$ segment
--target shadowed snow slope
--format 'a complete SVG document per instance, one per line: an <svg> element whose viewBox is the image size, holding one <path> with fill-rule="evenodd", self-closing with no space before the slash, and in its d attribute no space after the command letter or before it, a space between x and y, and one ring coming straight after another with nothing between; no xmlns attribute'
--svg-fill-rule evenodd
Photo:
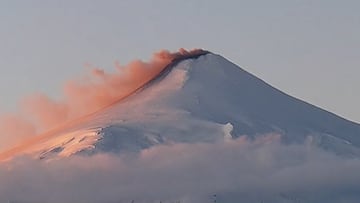
<svg viewBox="0 0 360 203"><path fill-rule="evenodd" d="M360 125L354 123L321 109L292 97L274 88L230 62L221 56L205 52L195 56L179 59L170 64L161 74L131 95L108 107L73 123L65 128L48 133L15 148L0 155L0 159L6 159L18 154L30 154L36 157L46 158L76 154L94 154L98 152L135 152L159 144L209 142L214 142L219 140L230 139L244 135L254 137L266 134L280 134L284 143L305 143L311 145L317 145L335 153L348 156L358 156L360 144Z"/></svg>

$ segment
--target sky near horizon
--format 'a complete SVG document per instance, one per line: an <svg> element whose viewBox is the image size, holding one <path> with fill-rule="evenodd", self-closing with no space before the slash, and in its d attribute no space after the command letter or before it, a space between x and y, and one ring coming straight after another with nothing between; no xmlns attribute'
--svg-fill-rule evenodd
<svg viewBox="0 0 360 203"><path fill-rule="evenodd" d="M188 48L203 48L223 56L281 90L291 95L326 109L356 122L360 122L360 94L358 90L360 86L360 0L305 0L243 1L239 0L175 1L164 0L142 1L100 1L76 0L72 1L36 0L23 1L19 0L2 0L0 4L0 112L13 112L16 108L16 103L23 97L32 93L43 92L56 98L60 95L63 82L83 74L87 69L85 63L111 71L116 60L123 64L135 59L149 59L152 53L161 49L176 50L181 47Z"/></svg>

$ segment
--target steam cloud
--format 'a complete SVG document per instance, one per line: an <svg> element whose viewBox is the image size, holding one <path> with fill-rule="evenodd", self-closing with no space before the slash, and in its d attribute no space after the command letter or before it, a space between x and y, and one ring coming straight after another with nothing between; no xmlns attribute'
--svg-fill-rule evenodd
<svg viewBox="0 0 360 203"><path fill-rule="evenodd" d="M25 157L0 165L0 201L68 203L73 202L81 203L126 202L170 202L180 201L184 203L196 202L201 203L213 202L211 199L215 193L219 202L235 203L242 202L326 202L330 203L341 202L353 203L358 202L360 189L360 161L356 159L345 159L321 150L313 146L301 145L283 145L276 136L267 136L262 139L252 141L242 138L235 140L210 144L178 144L167 146L159 146L143 151L139 154L125 154L116 157L111 155L102 154L90 157L73 157L66 159L47 162L29 159Z"/></svg>
<svg viewBox="0 0 360 203"><path fill-rule="evenodd" d="M198 49L188 51L183 48L178 51L173 53L165 50L155 53L149 62L138 60L133 61L124 66L115 63L116 72L108 73L100 69L93 69L90 73L79 79L66 82L63 88L63 98L58 101L54 100L43 94L35 94L25 98L20 103L20 111L10 116L4 115L0 116L0 141L1 139L0 150L25 138L58 126L68 121L94 112L127 96L137 89L145 84L157 75L172 61L179 58L198 54L205 51Z"/></svg>

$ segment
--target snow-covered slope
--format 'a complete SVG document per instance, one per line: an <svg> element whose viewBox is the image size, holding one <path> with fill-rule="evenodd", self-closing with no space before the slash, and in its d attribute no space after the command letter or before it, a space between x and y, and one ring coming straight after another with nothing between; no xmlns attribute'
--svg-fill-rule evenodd
<svg viewBox="0 0 360 203"><path fill-rule="evenodd" d="M283 141L287 143L306 143L320 146L335 153L350 156L360 156L360 125L344 119L326 111L292 97L272 87L219 55L204 52L195 56L175 60L157 77L128 97L108 107L53 131L40 136L0 155L0 159L6 159L19 154L31 154L36 157L46 158L76 154L93 154L99 152L135 152L159 144L206 142L213 142L226 139L230 139L245 135L252 137L261 136L265 134L274 133L281 135Z"/></svg>

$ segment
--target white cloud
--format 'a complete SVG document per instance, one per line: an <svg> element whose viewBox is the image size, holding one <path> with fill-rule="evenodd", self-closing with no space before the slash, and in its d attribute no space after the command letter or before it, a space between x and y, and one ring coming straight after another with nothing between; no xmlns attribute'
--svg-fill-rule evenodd
<svg viewBox="0 0 360 203"><path fill-rule="evenodd" d="M346 159L321 150L317 148L304 145L285 145L280 143L278 136L268 135L253 141L242 138L229 142L220 142L213 144L179 144L153 147L138 154L128 154L119 156L104 154L88 157L75 157L47 162L23 157L0 165L0 202L5 202L9 200L24 202L78 203L103 202L152 202L173 202L177 200L200 203L211 202L212 194L217 194L218 202L277 202L281 201L296 202L357 202L360 198L360 161L356 159Z"/></svg>

